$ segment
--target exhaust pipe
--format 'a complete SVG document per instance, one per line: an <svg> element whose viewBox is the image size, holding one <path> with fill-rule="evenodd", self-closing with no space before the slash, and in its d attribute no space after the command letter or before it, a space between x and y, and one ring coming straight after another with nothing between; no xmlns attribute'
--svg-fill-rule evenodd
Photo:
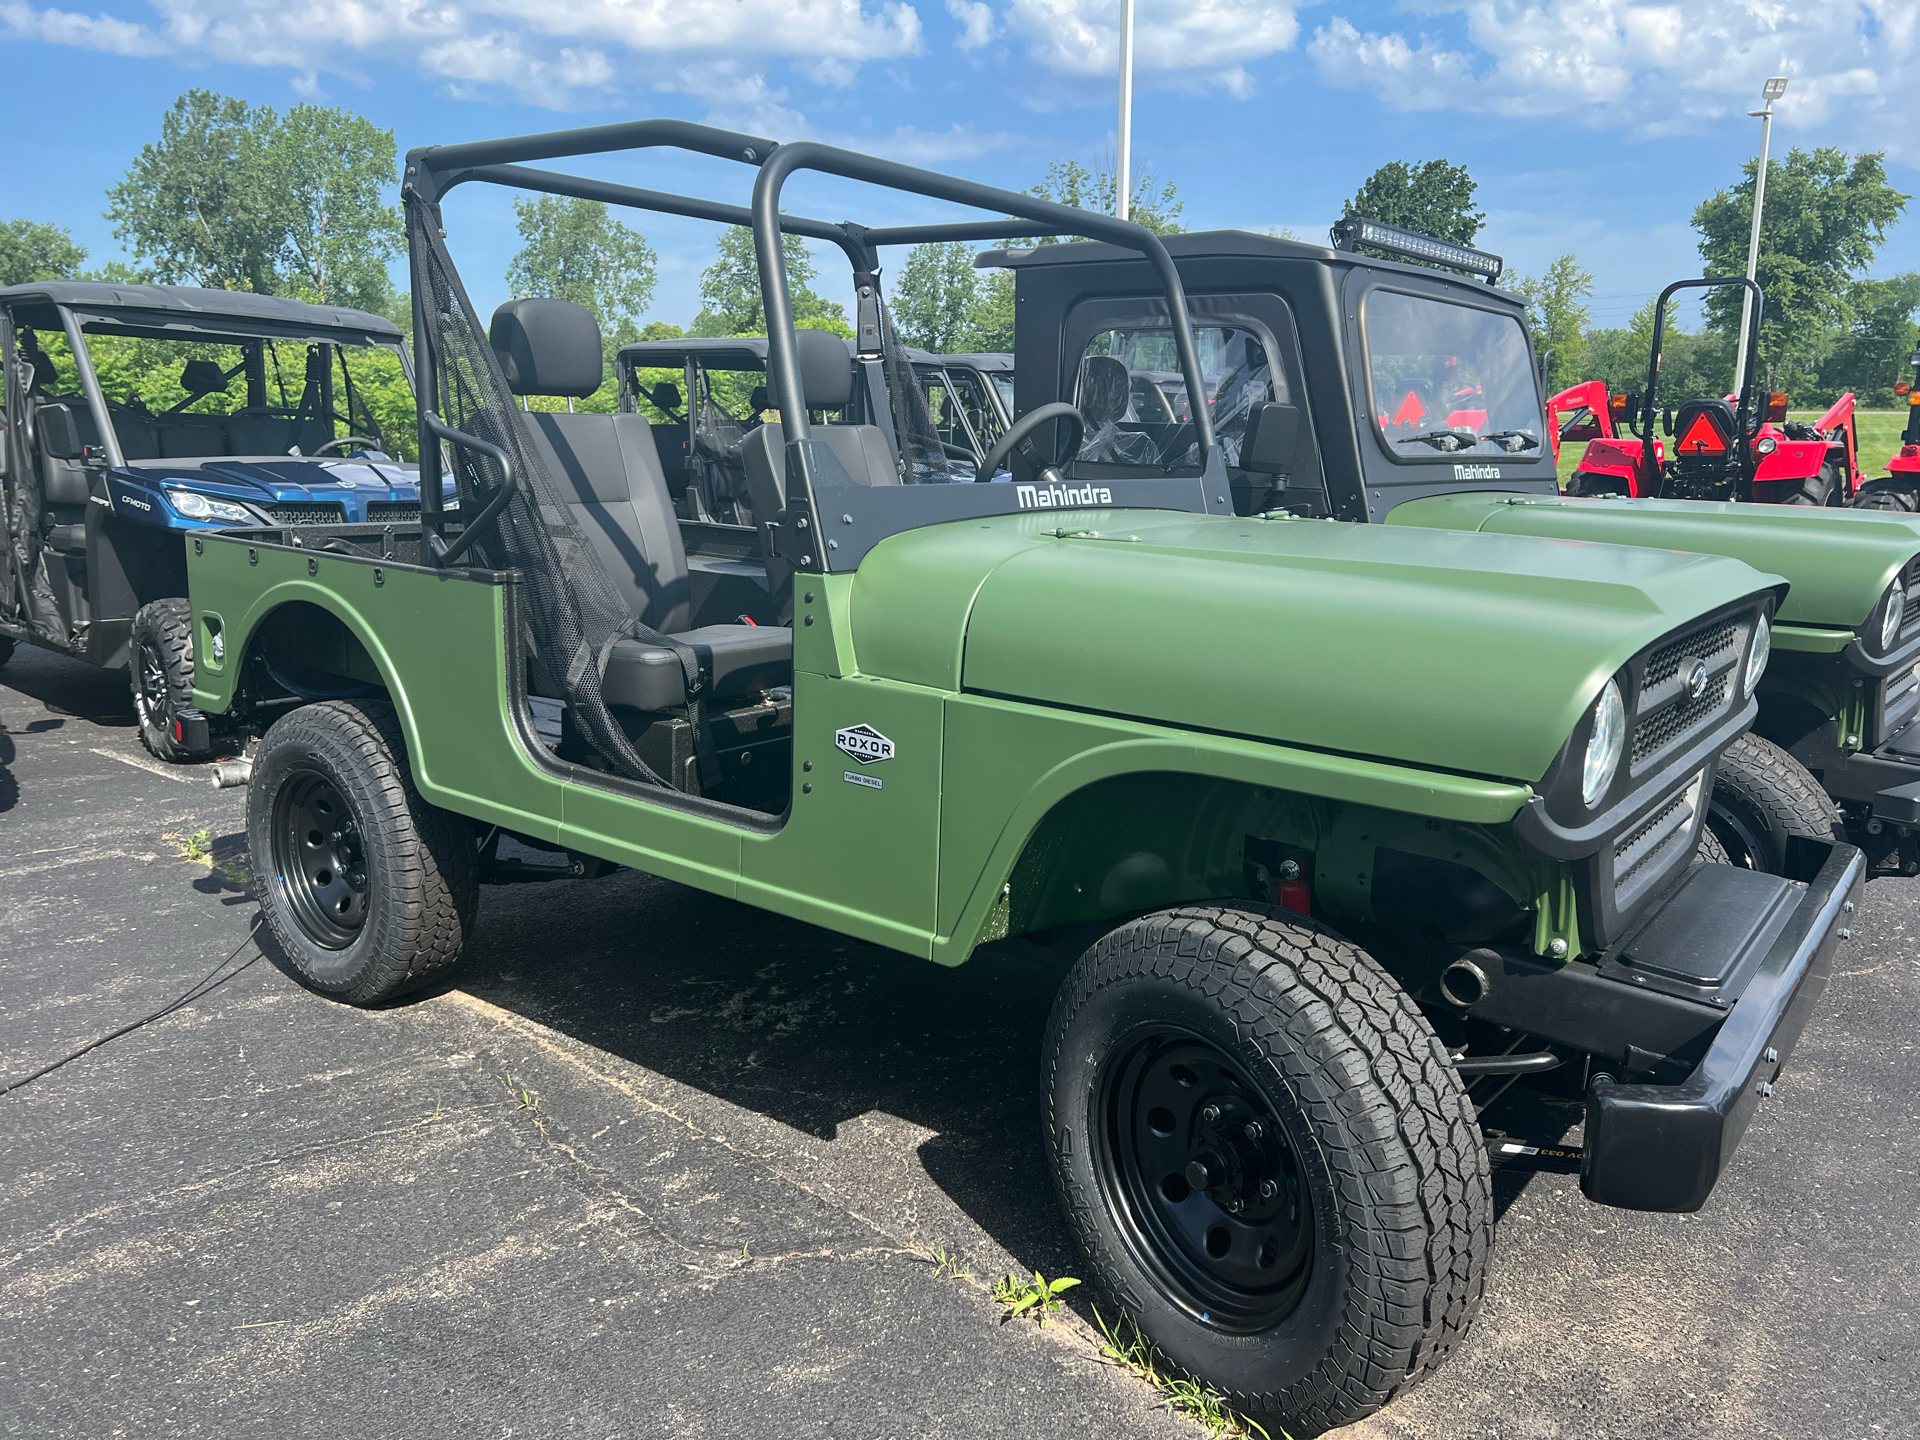
<svg viewBox="0 0 1920 1440"><path fill-rule="evenodd" d="M251 779L252 761L246 757L215 764L212 768L211 777L214 787L218 789L245 787Z"/></svg>

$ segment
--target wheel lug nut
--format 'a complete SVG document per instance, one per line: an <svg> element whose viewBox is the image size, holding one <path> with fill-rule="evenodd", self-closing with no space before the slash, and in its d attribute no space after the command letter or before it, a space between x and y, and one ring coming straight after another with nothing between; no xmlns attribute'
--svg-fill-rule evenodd
<svg viewBox="0 0 1920 1440"><path fill-rule="evenodd" d="M1213 1123L1219 1120L1221 1113L1219 1105L1210 1104L1202 1110L1201 1115L1202 1120L1207 1123Z"/></svg>
<svg viewBox="0 0 1920 1440"><path fill-rule="evenodd" d="M1278 1193L1278 1188L1274 1180L1268 1179L1261 1182L1259 1186L1260 1197L1264 1200L1271 1200Z"/></svg>
<svg viewBox="0 0 1920 1440"><path fill-rule="evenodd" d="M1260 1122L1256 1120L1247 1122L1244 1128L1244 1133L1247 1139L1256 1141L1262 1138L1264 1134L1264 1128Z"/></svg>
<svg viewBox="0 0 1920 1440"><path fill-rule="evenodd" d="M1236 1197L1228 1197L1222 1203L1222 1209L1231 1214L1239 1214L1242 1208L1242 1202Z"/></svg>

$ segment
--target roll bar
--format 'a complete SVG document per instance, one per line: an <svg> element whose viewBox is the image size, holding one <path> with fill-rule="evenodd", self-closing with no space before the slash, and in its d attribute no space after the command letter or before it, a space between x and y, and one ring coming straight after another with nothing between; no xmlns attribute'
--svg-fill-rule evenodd
<svg viewBox="0 0 1920 1440"><path fill-rule="evenodd" d="M1753 428L1751 399L1758 384L1755 364L1764 296L1756 282L1743 276L1711 276L1675 281L1661 291L1656 302L1647 385L1643 395L1641 413L1634 431L1643 441L1641 463L1645 473L1642 484L1647 493L1657 493L1660 479L1659 465L1654 456L1654 420L1657 410L1657 385L1661 367L1665 319L1670 297L1684 289L1708 289L1730 286L1746 288L1752 292L1753 302L1747 333L1740 339L1749 361L1743 369L1747 384L1736 398L1736 434L1733 443L1742 449Z"/></svg>

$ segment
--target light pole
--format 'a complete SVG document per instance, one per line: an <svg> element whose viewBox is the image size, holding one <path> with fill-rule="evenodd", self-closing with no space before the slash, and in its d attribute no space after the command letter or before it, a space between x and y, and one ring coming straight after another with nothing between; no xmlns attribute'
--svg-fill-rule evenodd
<svg viewBox="0 0 1920 1440"><path fill-rule="evenodd" d="M1788 77L1772 77L1766 81L1763 90L1763 109L1749 113L1751 118L1762 118L1762 141L1755 183L1749 251L1745 276L1750 282L1756 278L1769 150L1773 102L1784 94L1788 85ZM1737 401L1745 392L1747 356L1746 339L1751 318L1754 292L1747 288L1743 293L1740 328L1736 343L1736 371L1734 393Z"/></svg>
<svg viewBox="0 0 1920 1440"><path fill-rule="evenodd" d="M1118 148L1115 215L1122 220L1129 219L1132 62L1134 0L1121 0L1121 20L1119 37Z"/></svg>

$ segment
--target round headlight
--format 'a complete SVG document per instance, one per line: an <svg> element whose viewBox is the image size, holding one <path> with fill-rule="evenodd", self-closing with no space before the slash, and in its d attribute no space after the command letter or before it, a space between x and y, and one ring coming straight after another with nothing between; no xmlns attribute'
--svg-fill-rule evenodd
<svg viewBox="0 0 1920 1440"><path fill-rule="evenodd" d="M1885 599L1880 630L1880 649L1884 652L1890 652L1897 644L1905 610L1905 593L1901 582L1896 579L1889 588Z"/></svg>
<svg viewBox="0 0 1920 1440"><path fill-rule="evenodd" d="M1743 677L1743 698L1751 698L1766 669L1770 653L1771 642L1770 625L1766 616L1762 615L1758 619Z"/></svg>
<svg viewBox="0 0 1920 1440"><path fill-rule="evenodd" d="M1758 454L1763 456L1773 454L1777 448L1777 441L1771 436L1759 440L1755 447Z"/></svg>
<svg viewBox="0 0 1920 1440"><path fill-rule="evenodd" d="M1597 806L1611 786L1624 750L1626 735L1626 720L1623 701L1617 682L1610 679L1594 707L1593 722L1582 770L1582 799L1588 809Z"/></svg>
<svg viewBox="0 0 1920 1440"><path fill-rule="evenodd" d="M169 490L168 498L176 510L186 518L203 519L211 518L212 506L203 496L187 491Z"/></svg>

